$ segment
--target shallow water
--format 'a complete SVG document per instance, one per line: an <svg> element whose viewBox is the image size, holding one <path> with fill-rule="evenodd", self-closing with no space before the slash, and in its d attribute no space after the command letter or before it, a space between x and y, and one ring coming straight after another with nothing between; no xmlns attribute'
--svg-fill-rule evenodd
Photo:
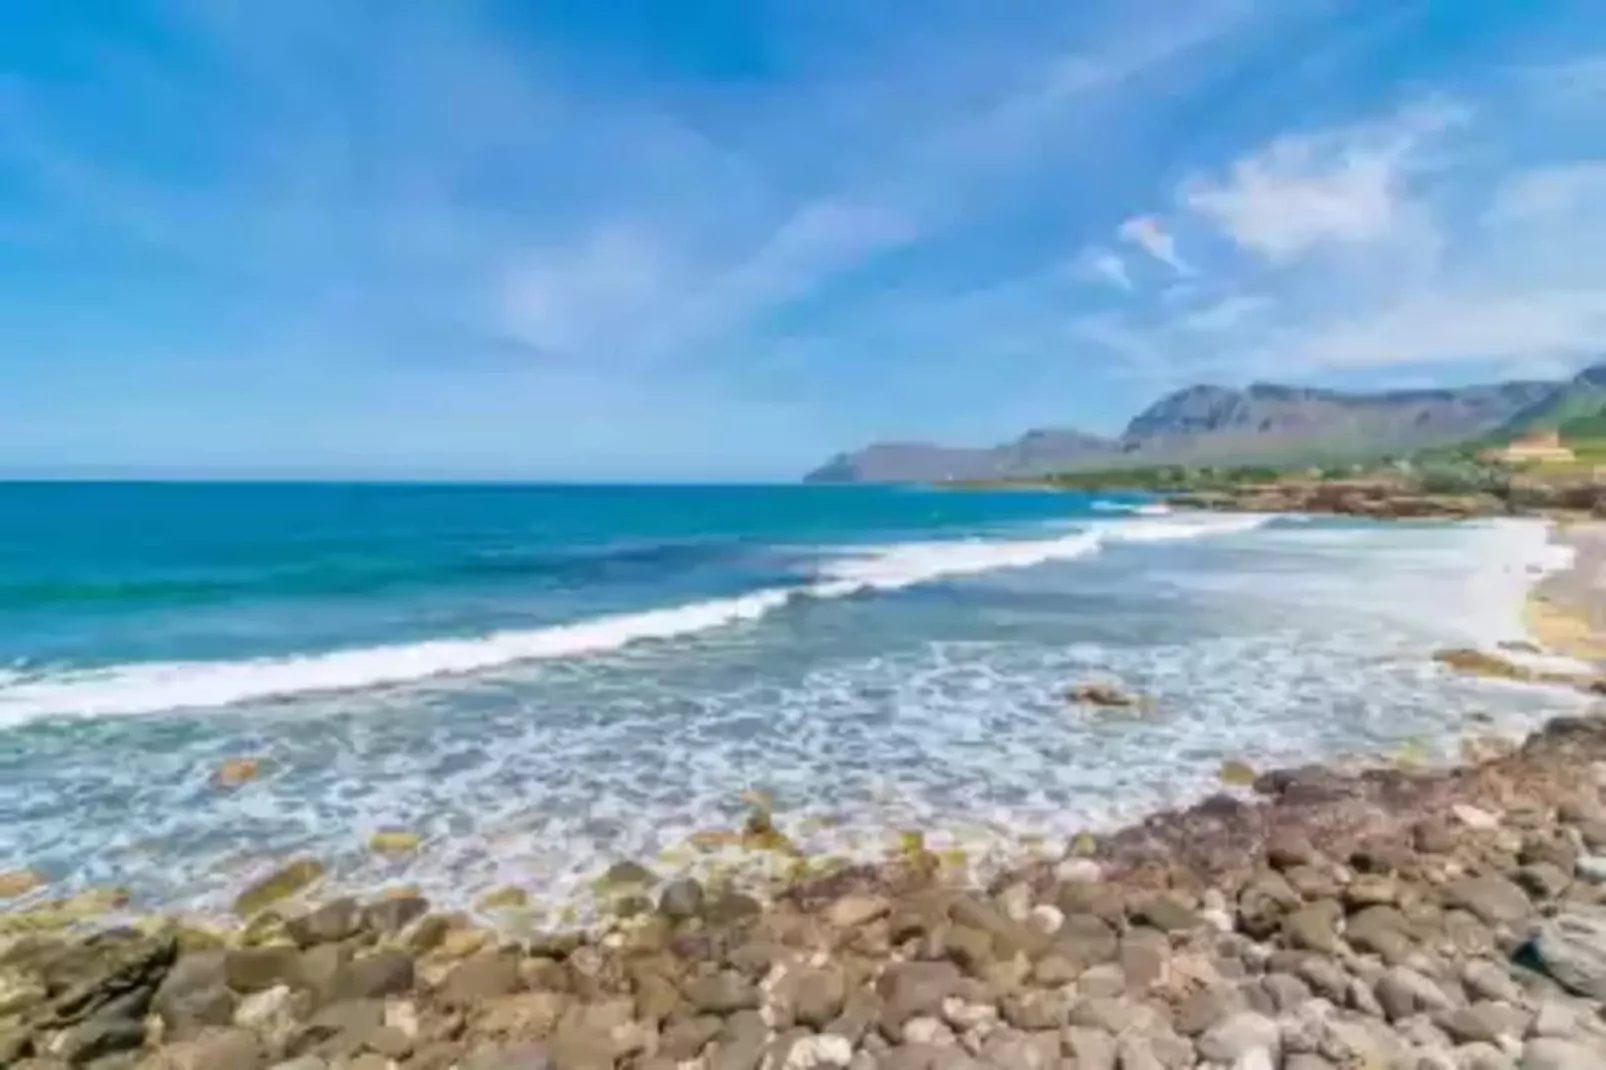
<svg viewBox="0 0 1606 1070"><path fill-rule="evenodd" d="M1513 733L1582 702L1571 694L1449 676L1429 660L1434 649L1522 638L1521 601L1537 570L1562 561L1538 524L1395 525L1235 516L1136 515L1137 500L1031 494L949 494L858 488L142 488L0 489L0 714L0 857L39 866L64 886L122 883L144 904L216 909L249 878L294 854L315 854L350 888L405 881L461 905L493 886L521 884L548 908L586 901L588 881L621 856L671 871L710 863L684 846L692 832L739 824L750 790L774 795L777 823L810 852L879 858L903 828L928 828L933 845L962 844L979 867L1018 859L1035 847L1212 791L1224 758L1264 766L1424 744L1448 756L1475 714ZM1113 679L1151 703L1137 718L1067 706L1063 690L1087 679ZM402 861L370 854L366 838L383 827L423 832L423 849ZM235 755L262 758L266 776L234 792L211 787L211 771Z"/></svg>

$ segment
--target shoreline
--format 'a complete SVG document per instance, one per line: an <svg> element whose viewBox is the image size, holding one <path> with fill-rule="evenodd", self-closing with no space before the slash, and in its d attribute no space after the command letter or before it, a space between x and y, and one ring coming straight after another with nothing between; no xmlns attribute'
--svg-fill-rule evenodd
<svg viewBox="0 0 1606 1070"><path fill-rule="evenodd" d="M1015 867L982 885L953 882L940 854L912 834L896 858L802 878L765 903L716 882L668 881L622 862L597 886L613 914L587 933L495 930L397 889L361 900L320 896L317 864L296 861L246 891L239 928L219 929L173 915L128 916L114 896L87 894L41 913L0 913L0 1066L252 1070L609 1068L937 1070L1097 1067L1335 1070L1351 1066L1572 1070L1606 1065L1606 719L1559 717L1518 744L1493 740L1448 769L1394 762L1358 770L1318 764L1236 776L1252 782L1103 834L1081 833L1050 859ZM1593 624L1606 609L1606 524L1551 529L1575 557L1529 589L1523 617L1545 649L1598 664L1606 651ZM738 838L785 853L786 842L758 805ZM98 917L130 926L96 934Z"/></svg>

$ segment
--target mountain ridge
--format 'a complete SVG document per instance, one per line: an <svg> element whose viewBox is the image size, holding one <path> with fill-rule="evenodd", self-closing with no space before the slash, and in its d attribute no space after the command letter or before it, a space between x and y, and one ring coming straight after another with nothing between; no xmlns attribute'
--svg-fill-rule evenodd
<svg viewBox="0 0 1606 1070"><path fill-rule="evenodd" d="M1429 388L1363 392L1259 382L1238 388L1199 383L1164 395L1132 417L1120 435L1104 437L1069 428L1042 428L991 447L956 447L920 442L875 443L856 451L840 453L805 477L806 482L926 482L1026 478L1088 468L1185 464L1300 463L1319 460L1360 460L1532 430L1606 408L1606 363L1592 365L1566 381L1514 380L1456 388Z"/></svg>

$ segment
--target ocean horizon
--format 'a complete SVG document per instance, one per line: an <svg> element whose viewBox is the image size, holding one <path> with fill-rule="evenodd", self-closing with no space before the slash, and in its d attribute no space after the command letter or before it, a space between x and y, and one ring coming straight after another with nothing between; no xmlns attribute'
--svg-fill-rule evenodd
<svg viewBox="0 0 1606 1070"><path fill-rule="evenodd" d="M1223 761L1269 766L1395 751L1448 758L1468 730L1520 732L1584 702L1579 696L1451 675L1431 661L1435 650L1523 640L1522 603L1536 578L1566 561L1539 522L1410 523L1172 512L1139 495L778 485L30 481L0 484L0 853L50 877L49 895L85 886L122 885L142 906L220 912L243 883L293 857L318 857L334 885L361 892L404 882L459 908L506 884L527 889L542 909L584 918L592 880L616 860L635 860L667 875L734 867L739 880L779 879L790 859L733 858L698 834L738 827L753 798L771 800L776 826L809 855L879 859L912 830L984 873L1023 860L1037 847L1215 792ZM1068 688L1105 681L1142 698L1137 713L1089 709L1066 701ZM218 787L213 774L231 758L257 761L261 775L240 787ZM418 849L397 857L368 848L378 831L416 833Z"/></svg>

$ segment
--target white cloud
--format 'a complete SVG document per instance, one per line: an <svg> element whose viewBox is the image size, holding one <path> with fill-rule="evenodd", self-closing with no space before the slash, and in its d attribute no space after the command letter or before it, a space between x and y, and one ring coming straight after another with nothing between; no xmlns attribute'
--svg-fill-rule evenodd
<svg viewBox="0 0 1606 1070"><path fill-rule="evenodd" d="M1413 170L1426 165L1422 154L1442 133L1469 120L1468 112L1458 107L1437 103L1409 109L1383 122L1320 133L1283 137L1262 150L1233 164L1226 180L1195 179L1183 187L1182 203L1214 224L1237 244L1276 262L1292 259L1328 244L1362 244L1387 239L1395 233L1409 196Z"/></svg>
<svg viewBox="0 0 1606 1070"><path fill-rule="evenodd" d="M1102 247L1092 247L1083 251L1071 265L1070 272L1074 277L1087 281L1104 283L1123 291L1131 292L1135 287L1124 260L1117 254Z"/></svg>
<svg viewBox="0 0 1606 1070"><path fill-rule="evenodd" d="M1177 252L1175 240L1155 216L1140 216L1128 219L1119 226L1117 233L1121 239L1139 247L1155 259L1168 266L1179 275L1190 276L1194 274L1192 267L1185 262Z"/></svg>

